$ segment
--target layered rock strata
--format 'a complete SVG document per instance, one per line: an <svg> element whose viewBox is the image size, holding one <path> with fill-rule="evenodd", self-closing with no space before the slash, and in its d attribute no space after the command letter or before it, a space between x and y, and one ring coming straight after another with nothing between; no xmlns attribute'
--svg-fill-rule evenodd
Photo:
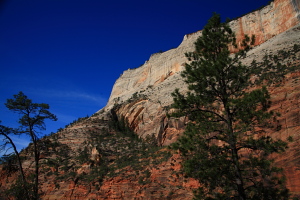
<svg viewBox="0 0 300 200"><path fill-rule="evenodd" d="M94 180L85 184L79 181L79 176L88 176L93 165L102 166L104 157L96 146L92 146L89 134L100 134L108 129L109 117L112 113L120 119L124 116L129 125L140 137L155 136L158 145L167 145L175 141L183 131L186 123L186 118L170 119L166 117L167 108L172 102L171 93L178 87L182 92L186 91L186 86L180 75L186 61L184 53L194 51L194 42L201 35L201 31L185 36L182 42L177 48L161 53L153 54L143 66L125 71L115 83L107 106L90 118L75 124L55 134L55 140L69 147L68 155L69 163L65 165L66 171L53 167L51 173L59 175L50 175L41 169L40 180L44 199L188 199L192 199L192 190L200 185L195 180L185 178L177 173L181 167L181 159L178 154L174 154L167 160L158 164L149 164L146 169L135 171L129 166L123 170L122 174L116 175L111 178L105 177L100 184ZM231 22L230 25L235 32L239 42L243 39L245 34L256 35L256 47L249 52L247 58L242 62L249 63L254 59L260 60L264 54L274 54L279 50L292 48L294 44L300 44L300 29L299 0L276 0L269 5ZM275 87L270 89L272 104L271 109L281 113L277 123L281 125L281 131L268 130L267 134L274 138L280 138L285 140L288 136L292 136L294 141L289 144L289 149L284 153L273 157L277 166L283 167L287 178L287 185L293 194L300 194L300 156L299 152L300 136L300 74L294 73L288 75L281 87ZM0 169L0 189L6 188L18 178L16 173L10 176L4 174L5 170ZM90 149L90 161L82 164L75 163L76 158L85 147ZM23 164L28 172L33 166L33 161L29 155ZM76 176L61 180L56 178L70 171L75 172ZM110 152L113 145L102 142L106 149ZM110 156L108 159L113 161L115 156ZM143 174L144 170L148 171L147 175Z"/></svg>
<svg viewBox="0 0 300 200"><path fill-rule="evenodd" d="M166 118L166 108L172 103L173 99L171 95L175 88L179 88L183 93L187 88L179 73L184 69L184 64L187 60L184 53L194 51L194 43L201 34L201 30L191 34L185 35L183 41L178 47L162 53L153 54L145 64L138 68L125 71L115 83L112 90L107 106L101 111L108 111L117 105L121 105L116 112L127 119L131 127L139 136L144 138L149 135L155 135L160 145L167 145L174 141L183 130L184 119L180 121L171 121ZM291 48L293 44L299 43L299 37L293 33L279 35L300 23L299 0L276 0L267 6L230 22L230 26L236 34L237 42L240 43L246 34L256 36L256 48L249 52L249 55L244 62L250 62L254 59L259 60L266 53L274 53L281 48Z"/></svg>
<svg viewBox="0 0 300 200"><path fill-rule="evenodd" d="M187 60L184 53L194 51L194 43L201 34L201 30L191 34L185 35L183 41L178 47L162 53L156 53L152 55L149 60L145 62L145 64L138 68L124 71L120 78L114 84L106 109L110 109L114 104L123 102L130 98L134 93L146 90L150 87L156 86L168 79L171 83L170 77L179 74L178 72L182 71L184 64ZM245 35L255 35L256 39L256 45L259 45L279 34L297 25L300 21L300 5L299 0L276 0L267 6L230 22L230 26L236 34L238 44L243 40ZM163 105L171 103L170 102L165 102ZM170 101L168 97L165 101ZM174 77L173 80L178 81ZM182 83L179 83L178 86Z"/></svg>

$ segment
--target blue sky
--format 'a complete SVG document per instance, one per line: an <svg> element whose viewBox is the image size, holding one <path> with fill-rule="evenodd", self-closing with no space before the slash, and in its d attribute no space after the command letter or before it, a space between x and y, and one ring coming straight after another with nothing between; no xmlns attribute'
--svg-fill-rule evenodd
<svg viewBox="0 0 300 200"><path fill-rule="evenodd" d="M7 110L3 103L21 90L35 103L49 103L50 111L58 117L58 121L54 122L46 121L47 129L42 134L53 132L80 117L89 116L105 106L114 83L123 71L129 68L136 68L149 59L150 55L159 51L165 51L178 46L186 34L201 30L211 16L213 12L218 12L224 18L235 18L268 4L269 0L261 0L257 1L249 0L216 0L212 1L186 0L80 0L1 0L0 5L0 117L3 126L18 127L16 122L19 116ZM28 138L17 138L19 149L28 145Z"/></svg>

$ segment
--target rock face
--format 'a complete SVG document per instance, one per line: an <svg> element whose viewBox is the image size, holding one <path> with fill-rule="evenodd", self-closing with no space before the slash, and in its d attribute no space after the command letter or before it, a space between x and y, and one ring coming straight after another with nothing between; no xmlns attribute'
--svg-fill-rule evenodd
<svg viewBox="0 0 300 200"><path fill-rule="evenodd" d="M299 0L276 0L269 5L265 7L260 10L255 11L240 18L231 22L230 24L232 29L236 34L237 40L240 41L243 39L245 34L250 35L256 35L256 46L283 32L294 26L299 23L300 17L300 5Z"/></svg>
<svg viewBox="0 0 300 200"><path fill-rule="evenodd" d="M191 34L185 35L183 41L177 48L161 53L153 54L145 64L138 68L125 71L117 81L114 86L109 100L107 105L107 109L111 108L115 103L119 103L128 99L136 92L139 92L145 90L149 87L156 86L172 76L183 70L183 64L187 61L184 54L194 50L194 43L201 34L201 31ZM235 20L231 21L230 25L232 29L236 34L237 40L239 44L246 34L250 36L255 34L256 40L256 45L260 45L271 38L297 25L300 21L300 4L299 0L276 0L260 10L255 11ZM165 101L169 101L168 97Z"/></svg>
<svg viewBox="0 0 300 200"><path fill-rule="evenodd" d="M201 34L201 30L197 32L190 34L184 36L182 43L176 48L162 53L153 54L145 64L138 68L126 70L115 83L109 100L107 105L103 110L109 111L115 104L123 104L123 105L117 112L119 116L124 116L128 121L131 127L139 136L144 137L154 134L158 140L158 144L163 145L167 145L176 140L183 127L184 121L167 121L165 108L172 103L172 98L171 94L176 87L183 91L187 88L179 73L184 69L184 64L187 60L184 53L194 51L194 43ZM256 45L258 46L264 43L264 49L258 48L265 53L270 52L275 49L280 49L280 46L292 45L296 42L282 36L277 36L300 23L300 5L299 0L276 0L267 6L230 22L230 26L236 34L238 45L246 35L256 35ZM258 59L257 48L251 52L246 60L250 62L254 59ZM128 99L134 100L142 99L144 100L124 105ZM294 38L299 41L299 36Z"/></svg>
<svg viewBox="0 0 300 200"><path fill-rule="evenodd" d="M194 51L194 43L201 34L200 32L185 35L182 42L178 47L162 53L153 54L145 64L138 68L125 71L114 85L108 104L93 116L73 124L53 135L50 139L61 145L59 146L52 146L49 151L53 154L45 154L41 160L43 168L40 175L41 188L44 193L42 199L192 199L192 190L200 185L195 180L185 178L178 173L181 168L181 159L179 154L173 154L164 161L157 163L157 155L164 155L156 152L150 156L141 158L136 162L143 163L150 163L136 170L130 165L114 171L114 175L104 177L98 169L105 170L113 168L117 159L122 155L130 157L132 152L130 148L137 149L139 155L145 153L138 150L142 147L139 142L134 143L129 139L125 137L109 140L105 137L110 137L113 131L109 130L110 116L120 119L125 118L132 130L141 138L155 138L156 142L160 147L174 143L184 130L186 122L186 118L174 119L167 118L167 109L173 102L171 94L178 87L182 93L186 91L186 86L180 74L184 67L186 60L184 53ZM230 22L230 25L235 32L239 43L243 39L245 34L256 35L256 45L242 62L249 63L254 59L259 60L266 54L275 53L279 50L292 48L294 44L300 44L300 0L275 0L270 5ZM295 140L289 144L289 148L285 153L274 156L275 161L278 166L283 167L287 178L287 185L291 192L300 196L300 156L299 152L300 136L300 73L288 74L282 86L271 88L270 92L272 104L271 110L281 113L277 123L283 127L280 131L268 130L268 134L275 138L285 139L290 135ZM16 179L17 173L7 176L1 165L0 172L0 193ZM31 170L33 161L29 156L23 163L27 173ZM48 165L47 160L52 161L51 167L43 167ZM55 151L60 153L60 156L54 155ZM60 162L56 166L55 161ZM89 181L79 181L88 179Z"/></svg>
<svg viewBox="0 0 300 200"><path fill-rule="evenodd" d="M158 145L168 145L176 140L183 131L185 123L185 119L175 120L166 118L166 109L172 102L172 98L171 93L177 88L184 92L186 90L186 86L179 73L184 69L184 64L187 60L183 54L194 50L194 43L201 34L201 31L191 34L185 35L181 44L176 48L162 53L158 53L151 55L150 59L142 66L136 69L130 69L124 72L114 85L108 104L102 111L108 111L116 105L121 105L116 108L116 115L126 117L130 126L139 136L145 138L150 135L155 135ZM274 53L281 49L286 49L291 48L295 44L300 44L300 29L299 25L300 19L300 4L299 0L274 0L270 5L230 22L231 28L235 31L238 43L247 35L256 35L256 47L249 52L247 58L242 62L249 63L254 59L260 60L265 53ZM290 79L281 87L281 91L275 89L271 92L274 103L272 109L278 109L278 95L285 95L285 93L293 91L293 100L287 100L281 103L289 112L285 110L278 111L283 114L281 121L287 124L283 131L275 133L269 133L286 140L287 132L293 132L295 139L290 148L286 153L278 157L276 162L280 165L286 167L287 177L289 177L288 186L293 192L299 192L300 182L299 172L295 166L299 165L299 156L296 154L299 141L299 130L296 128L289 128L295 126L295 121L292 125L284 120L291 121L290 114L295 118L300 117L297 113L300 108L290 103L297 101L298 90L291 86L296 79ZM287 108L293 106L293 113ZM288 161L285 157L290 158L288 165L284 164Z"/></svg>

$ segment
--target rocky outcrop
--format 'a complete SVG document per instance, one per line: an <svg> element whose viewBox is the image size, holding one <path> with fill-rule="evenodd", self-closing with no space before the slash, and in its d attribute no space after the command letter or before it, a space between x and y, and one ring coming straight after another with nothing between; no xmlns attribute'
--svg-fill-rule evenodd
<svg viewBox="0 0 300 200"><path fill-rule="evenodd" d="M300 4L298 0L276 0L267 6L261 9L248 14L229 23L232 29L236 33L237 41L241 41L244 37L245 34L250 35L256 35L256 45L258 45L281 33L298 24L300 20Z"/></svg>
<svg viewBox="0 0 300 200"><path fill-rule="evenodd" d="M116 109L119 116L123 116L128 120L129 124L136 133L143 137L154 134L159 145L167 145L175 141L184 129L185 122L184 118L175 120L167 118L164 107L171 103L172 99L169 95L176 88L180 88L184 91L184 85L179 75L175 73L162 82L138 93L144 98L140 100L136 94L136 100L129 103L124 103ZM287 186L292 193L300 195L300 175L299 171L300 161L299 149L300 139L300 81L300 73L289 74L281 86L270 88L272 105L271 109L281 114L277 122L281 127L281 131L269 130L267 132L271 137L286 140L288 136L293 136L293 141L289 145L289 149L284 153L278 155L274 158L277 166L283 167L287 178ZM294 44L300 44L300 25L296 25L290 29L253 48L243 62L248 63L255 59L260 60L266 54L272 54L281 49L287 49L292 48ZM299 52L297 57L300 58ZM147 93L147 97L143 96Z"/></svg>
<svg viewBox="0 0 300 200"><path fill-rule="evenodd" d="M145 64L138 68L125 71L115 83L112 90L110 98L106 107L102 111L108 111L118 104L122 105L117 112L120 116L125 116L133 130L141 137L145 137L148 135L155 135L160 145L166 145L175 140L180 132L184 121L178 122L170 121L166 119L166 115L165 108L171 104L173 100L171 94L176 87L183 91L187 88L179 73L184 69L184 64L187 60L184 54L194 50L194 43L201 34L201 30L195 33L185 35L183 41L178 47L162 53L153 54ZM250 52L248 57L245 61L251 62L254 59L258 59L262 52L258 53L258 51L267 52L275 52L275 49L279 49L283 46L290 47L300 39L297 36L292 39L280 34L300 23L299 0L276 0L267 6L230 22L230 26L236 34L237 40L239 44L246 34L256 36L256 45L259 46ZM135 100L143 99L143 101L136 101L127 105L128 99ZM263 48L258 47L263 43Z"/></svg>
<svg viewBox="0 0 300 200"><path fill-rule="evenodd" d="M154 102L150 100L140 100L127 104L122 105L117 111L118 116L124 116L128 122L130 127L143 138L154 135L157 140L157 144L160 146L164 145L168 145L176 141L180 133L184 130L185 124L185 118L177 119L168 119L166 116L166 110L162 107L160 103Z"/></svg>
<svg viewBox="0 0 300 200"><path fill-rule="evenodd" d="M197 38L201 35L201 31L184 36L182 43L177 48L161 53L153 54L147 62L142 66L136 69L130 69L124 72L114 85L108 104L102 111L107 111L118 105L116 112L118 116L122 116L126 118L131 128L141 137L145 138L148 136L154 135L159 145L168 145L176 140L183 131L185 123L185 119L174 120L166 118L166 109L172 102L172 98L171 94L175 88L179 88L183 92L187 89L179 73L184 69L184 63L187 61L184 55L185 52L193 51L193 44ZM300 44L300 12L299 1L295 0L274 0L270 5L230 22L231 28L235 31L238 43L244 38L245 34L256 36L256 47L251 50L243 62L249 63L254 59L259 60L266 54L271 54L275 53L279 50L292 48L294 44ZM274 137L285 139L289 136L287 133L294 133L294 142L290 144L290 149L285 153L275 158L277 164L285 168L288 179L288 187L294 192L299 192L300 182L295 180L300 180L298 168L299 164L299 155L296 154L299 141L299 131L297 127L300 122L295 121L299 116L299 108L294 104L297 100L300 90L295 86L296 80L297 74L293 74L280 89L275 88L271 91L273 104L271 108L283 114L279 123L286 123L285 127L279 132L268 132ZM278 98L283 96L290 92L293 93L293 100L286 99L280 103L280 108ZM287 162L287 157L289 157L289 165L283 164ZM293 109L288 109L288 107L293 107Z"/></svg>
<svg viewBox="0 0 300 200"><path fill-rule="evenodd" d="M140 68L126 70L115 83L107 106L88 119L80 120L48 138L53 142L59 143L61 147L53 146L47 150L52 154L42 154L40 181L44 199L192 199L192 190L200 185L196 181L183 177L179 172L181 168L181 159L179 154L175 153L162 162L157 162L158 152L141 158L141 141L134 142L126 137L120 137L110 140L106 138L116 133L108 127L112 116L118 120L125 119L132 130L142 138L154 138L159 146L169 145L175 141L185 129L186 118L172 119L167 118L167 111L173 100L171 94L177 87L182 92L186 91L186 86L180 74L184 67L186 60L184 53L194 51L194 42L201 35L200 31L185 36L182 42L178 47L162 53L153 54ZM282 49L290 49L295 44L300 44L300 29L299 0L275 0L270 5L230 22L231 26L240 42L245 34L256 35L256 45L242 62L249 63L254 59L260 60L266 54L273 54ZM281 130L268 130L267 134L274 138L285 139L291 135L294 141L289 144L289 149L283 154L273 156L277 166L283 167L287 178L287 185L292 193L300 195L300 156L299 152L300 136L300 73L294 73L288 75L281 87L274 87L270 89L272 104L271 109L282 114L275 123L281 126ZM116 160L123 155L129 158L134 151L139 159L134 161L142 163L148 161L135 170L131 164L115 170ZM16 172L7 177L6 170L0 167L0 191L10 186L17 177ZM23 151L23 155L29 157L22 163L28 173L31 169L33 161L30 157L29 152ZM45 160L61 162L50 166L49 162ZM106 174L108 169L112 169L113 175L109 176Z"/></svg>
<svg viewBox="0 0 300 200"><path fill-rule="evenodd" d="M174 75L178 75L178 72L182 71L185 62L187 62L184 54L194 50L194 43L201 34L201 30L191 34L185 35L183 41L178 47L162 53L156 53L152 55L149 60L145 62L145 64L138 68L134 69L129 69L123 73L119 79L115 83L112 90L111 95L106 108L109 109L116 103L120 103L130 98L133 94L147 89L148 87L157 86ZM256 45L259 45L279 34L282 33L298 24L300 21L300 6L299 0L276 0L267 6L230 22L231 29L236 33L237 43L240 43L242 39L244 39L245 34L250 35L255 35L256 39ZM166 102L171 100L168 95L164 98ZM182 83L180 82L177 86L178 86Z"/></svg>

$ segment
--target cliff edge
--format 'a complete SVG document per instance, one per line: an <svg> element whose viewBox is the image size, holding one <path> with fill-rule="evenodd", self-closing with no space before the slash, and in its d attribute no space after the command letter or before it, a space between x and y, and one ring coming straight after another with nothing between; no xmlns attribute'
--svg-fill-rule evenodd
<svg viewBox="0 0 300 200"><path fill-rule="evenodd" d="M179 73L184 69L184 64L187 60L184 53L194 51L194 43L201 34L201 30L184 36L183 40L178 47L165 52L152 54L150 58L145 64L138 68L125 71L116 81L114 85L107 105L100 112L110 111L115 105L122 105L117 111L119 115L123 116L128 120L131 127L139 136L144 137L154 134L158 139L158 143L162 145L167 145L177 139L165 133L171 131L172 135L179 131L183 125L177 121L170 122L166 118L165 108L169 106L173 100L170 94L178 87L182 92L187 88ZM238 44L242 41L245 35L255 35L256 39L256 47L249 53L245 62L250 62L254 59L259 59L264 53L271 52L283 45L289 48L299 40L299 36L296 35L291 38L287 38L281 34L294 27L300 22L300 4L299 0L276 0L259 10L250 13L230 22L229 25L236 34ZM132 103L133 99L141 99L137 103ZM125 103L131 101L130 105Z"/></svg>

